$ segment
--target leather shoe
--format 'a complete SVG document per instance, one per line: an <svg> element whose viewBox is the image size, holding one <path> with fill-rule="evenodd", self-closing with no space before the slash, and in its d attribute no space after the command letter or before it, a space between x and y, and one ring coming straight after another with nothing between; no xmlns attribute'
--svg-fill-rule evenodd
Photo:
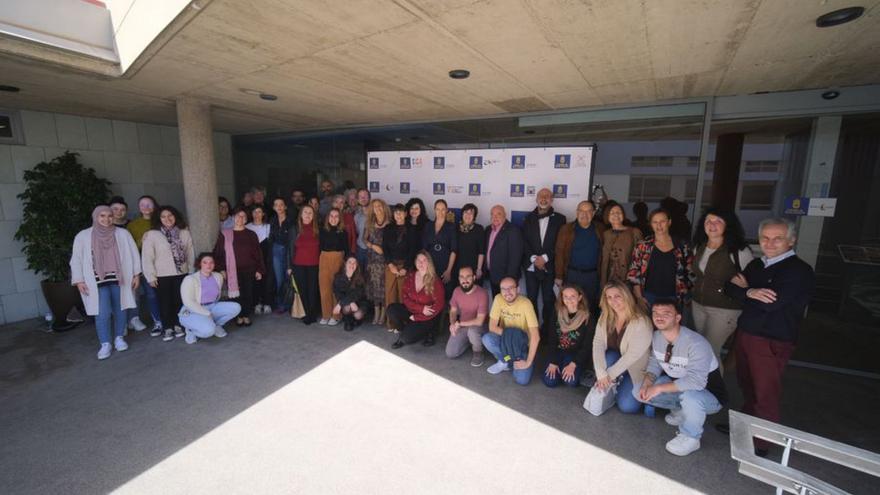
<svg viewBox="0 0 880 495"><path fill-rule="evenodd" d="M433 335L434 334L428 334L425 338L422 343L423 346L428 347L433 346L435 343L435 339Z"/></svg>
<svg viewBox="0 0 880 495"><path fill-rule="evenodd" d="M392 349L398 349L404 346L405 345L403 341L399 339L391 345Z"/></svg>

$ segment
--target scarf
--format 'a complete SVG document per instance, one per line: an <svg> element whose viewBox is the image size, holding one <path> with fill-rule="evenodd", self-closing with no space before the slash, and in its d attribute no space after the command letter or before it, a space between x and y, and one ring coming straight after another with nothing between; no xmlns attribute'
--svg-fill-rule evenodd
<svg viewBox="0 0 880 495"><path fill-rule="evenodd" d="M586 322L588 316L586 311L579 310L571 315L565 307L562 310L558 311L557 318L558 323L557 328L557 333L559 344L559 348L564 349L569 349L575 346L580 337L580 333L578 329Z"/></svg>
<svg viewBox="0 0 880 495"><path fill-rule="evenodd" d="M237 269L233 245L234 233L232 229L225 229L221 231L224 238L224 246L228 291L228 298L233 299L238 298L240 295L239 286L237 276Z"/></svg>
<svg viewBox="0 0 880 495"><path fill-rule="evenodd" d="M105 212L112 212L108 206L98 206L93 210L92 217L93 221L91 238L92 242L92 250L94 271L99 280L103 280L107 273L115 273L121 287L123 284L120 257L115 235L116 226L112 224L108 227L101 226L98 221L98 214Z"/></svg>
<svg viewBox="0 0 880 495"><path fill-rule="evenodd" d="M186 273L186 269L185 265L186 261L185 247L180 237L180 229L176 226L169 229L161 225L160 230L164 235L170 246L174 262L178 273Z"/></svg>
<svg viewBox="0 0 880 495"><path fill-rule="evenodd" d="M477 223L466 224L462 223L460 225L460 232L463 233L467 233L471 231Z"/></svg>

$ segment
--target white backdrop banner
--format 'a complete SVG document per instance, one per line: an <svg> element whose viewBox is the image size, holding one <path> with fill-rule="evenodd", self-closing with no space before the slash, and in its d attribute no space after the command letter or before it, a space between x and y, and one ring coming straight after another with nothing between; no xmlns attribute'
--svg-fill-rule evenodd
<svg viewBox="0 0 880 495"><path fill-rule="evenodd" d="M537 191L545 187L554 192L554 209L565 215L569 221L573 220L577 204L590 197L594 147L580 147L532 148L368 152L368 186L372 196L383 199L391 205L406 202L411 198L419 196L424 202L431 218L434 201L442 198L458 213L463 204L474 203L479 209L478 223L487 226L491 207L498 203L505 207L512 222L520 225L527 212L534 210Z"/></svg>

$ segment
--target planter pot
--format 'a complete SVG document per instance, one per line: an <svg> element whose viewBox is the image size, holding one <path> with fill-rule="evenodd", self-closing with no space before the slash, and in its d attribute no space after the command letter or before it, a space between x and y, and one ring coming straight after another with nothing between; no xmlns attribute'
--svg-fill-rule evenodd
<svg viewBox="0 0 880 495"><path fill-rule="evenodd" d="M41 282L41 288L45 299L53 315L52 329L57 332L63 332L71 330L83 322L81 321L70 321L67 317L70 312L81 300L78 290L67 282L50 282L45 280Z"/></svg>

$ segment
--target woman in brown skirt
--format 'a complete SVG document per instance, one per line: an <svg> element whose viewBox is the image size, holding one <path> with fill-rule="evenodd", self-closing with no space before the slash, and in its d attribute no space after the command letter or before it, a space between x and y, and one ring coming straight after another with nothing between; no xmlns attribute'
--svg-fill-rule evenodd
<svg viewBox="0 0 880 495"><path fill-rule="evenodd" d="M324 225L320 232L320 250L318 275L322 317L319 323L334 326L339 322L333 316L333 309L337 303L333 290L333 279L342 267L345 257L349 252L348 234L345 229L340 210L332 208L328 213L324 221Z"/></svg>

